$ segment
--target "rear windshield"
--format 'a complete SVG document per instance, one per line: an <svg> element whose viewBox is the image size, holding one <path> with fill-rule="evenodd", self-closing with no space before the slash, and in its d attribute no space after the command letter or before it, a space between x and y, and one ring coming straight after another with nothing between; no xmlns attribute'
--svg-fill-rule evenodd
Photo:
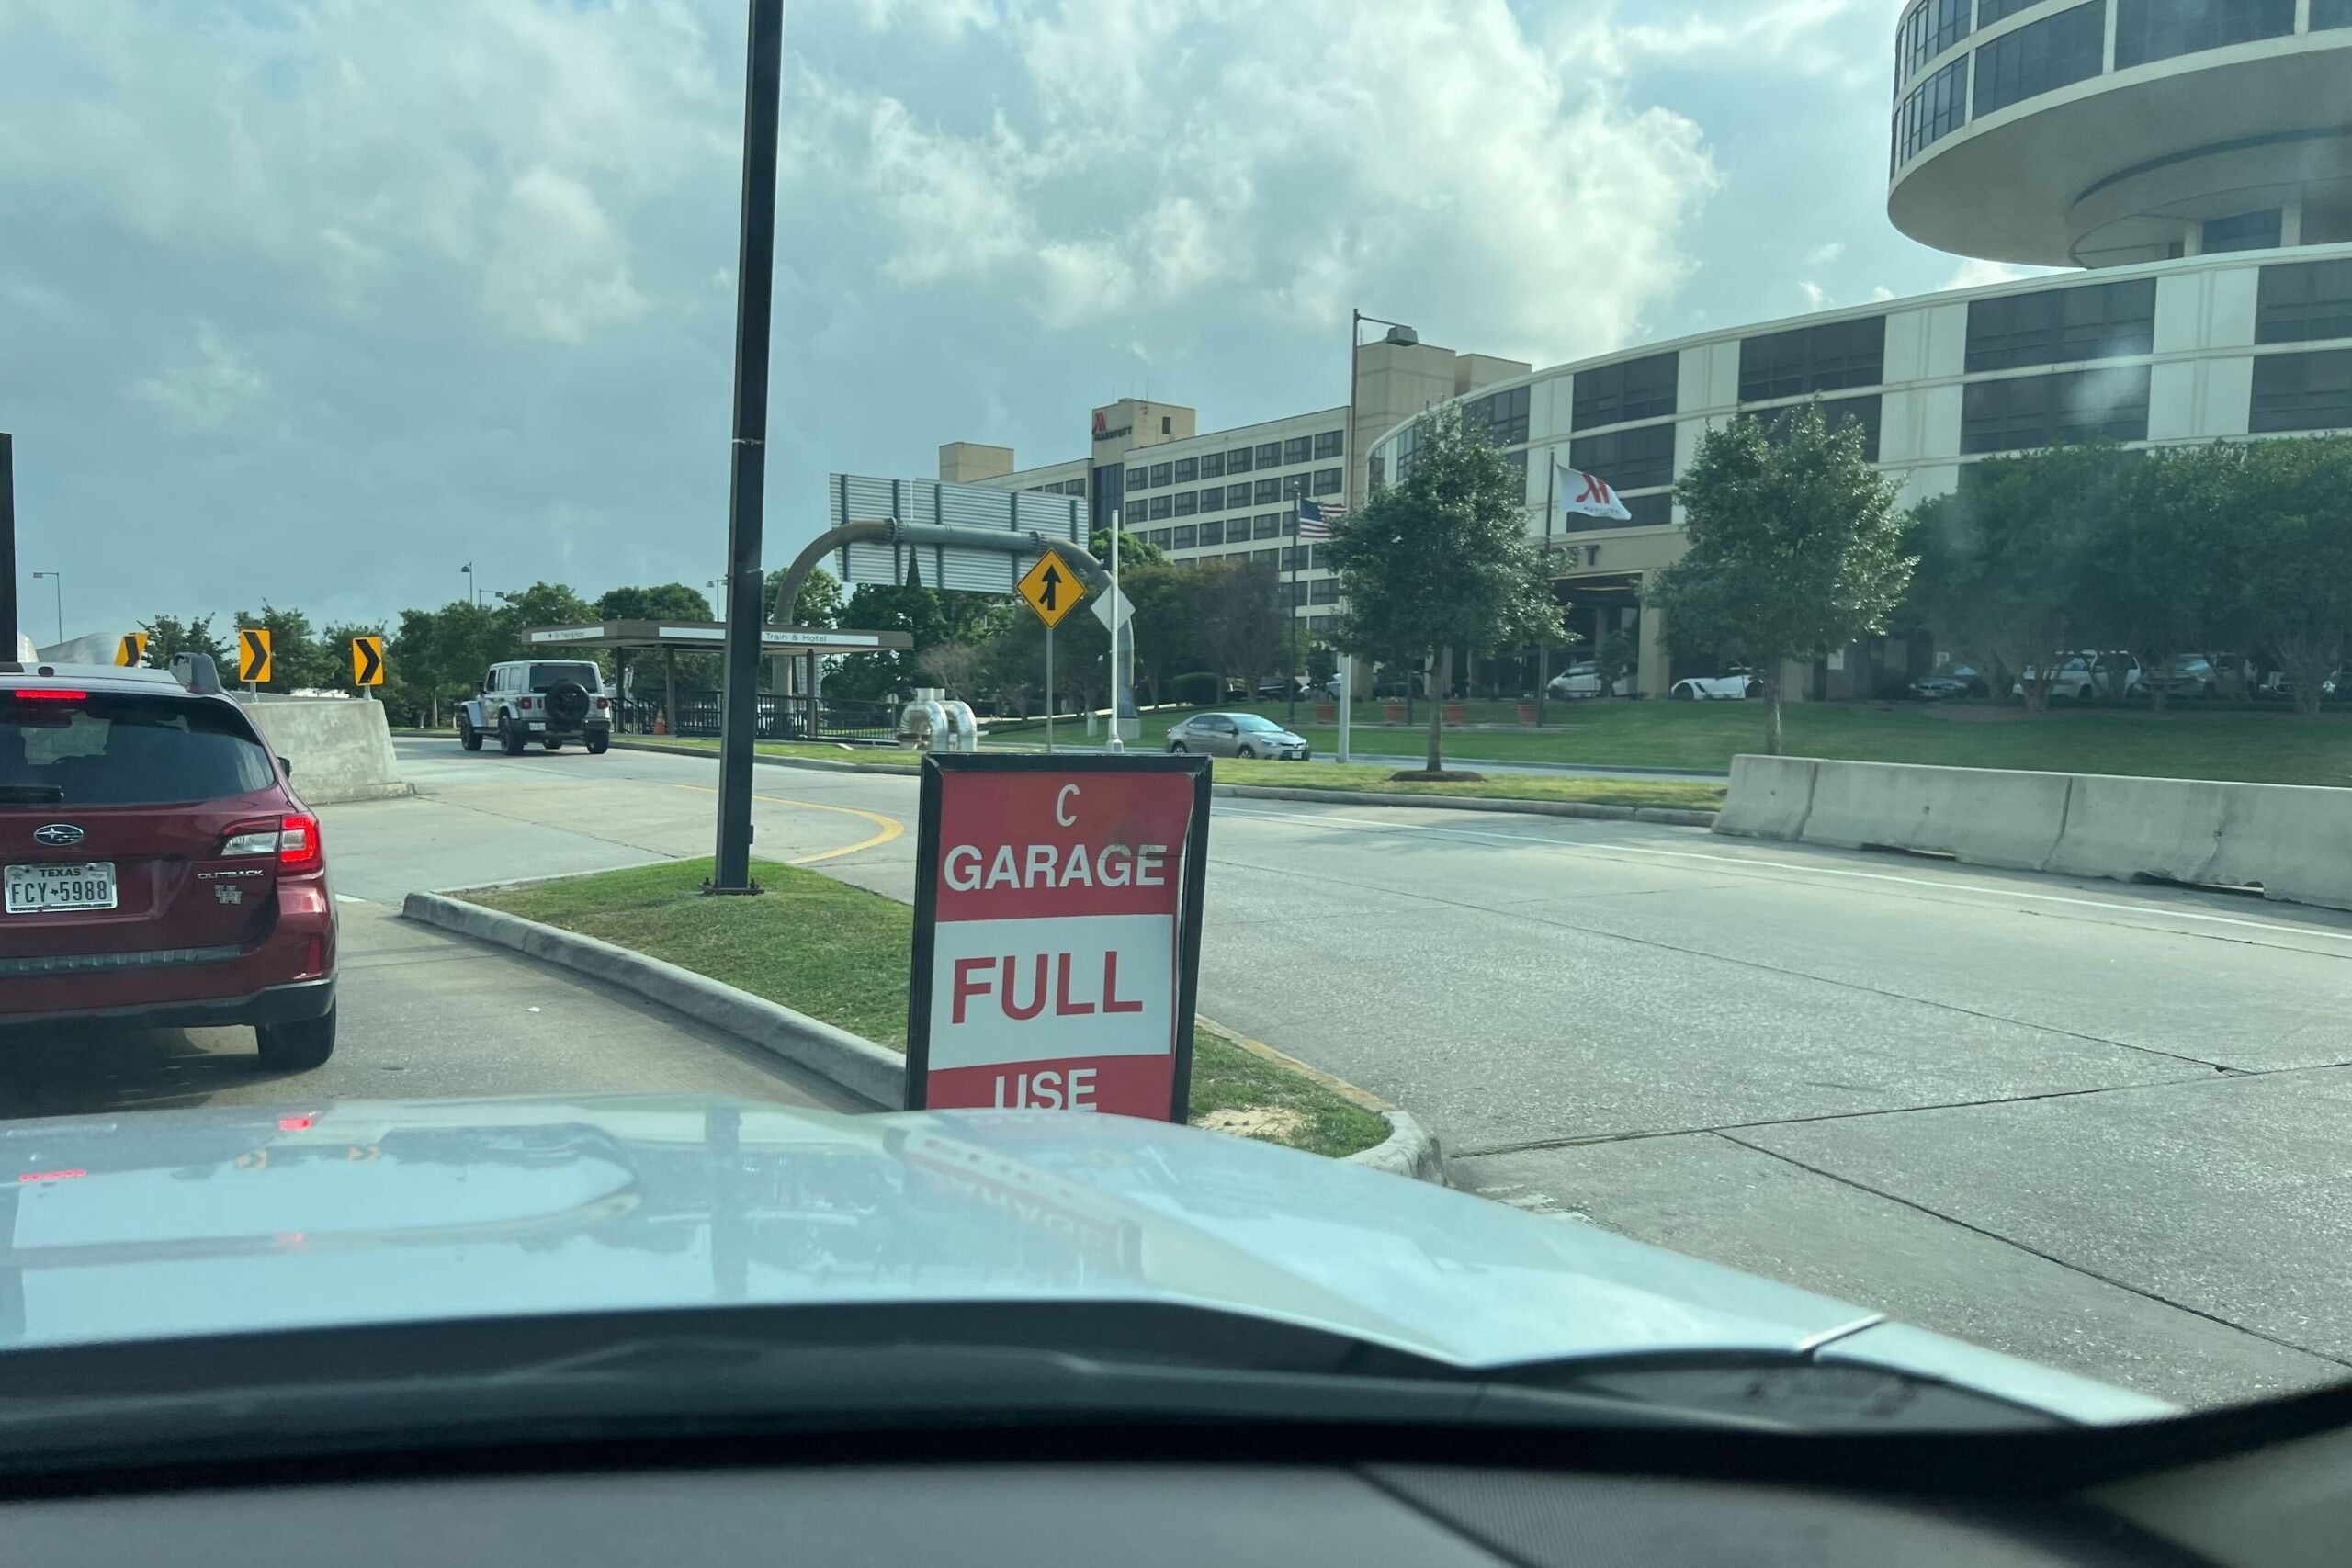
<svg viewBox="0 0 2352 1568"><path fill-rule="evenodd" d="M540 663L530 665L528 689L538 692L547 691L559 682L570 681L594 692L599 685L599 668L594 662Z"/></svg>
<svg viewBox="0 0 2352 1568"><path fill-rule="evenodd" d="M98 694L74 699L28 699L18 693L0 692L0 811L39 807L164 804L219 798L267 789L275 780L275 769L267 750L254 741L242 716L220 703L176 697Z"/></svg>

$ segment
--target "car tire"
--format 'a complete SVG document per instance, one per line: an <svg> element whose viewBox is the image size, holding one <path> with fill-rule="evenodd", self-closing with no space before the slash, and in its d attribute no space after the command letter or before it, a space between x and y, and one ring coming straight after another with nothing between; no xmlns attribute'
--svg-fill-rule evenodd
<svg viewBox="0 0 2352 1568"><path fill-rule="evenodd" d="M332 1056L335 1043L337 1013L333 1006L319 1018L256 1027L256 1048L264 1068L275 1071L305 1071L322 1066Z"/></svg>
<svg viewBox="0 0 2352 1568"><path fill-rule="evenodd" d="M1669 690L1669 700L1688 701L1696 700L1697 694L1694 689L1687 685L1679 684Z"/></svg>
<svg viewBox="0 0 2352 1568"><path fill-rule="evenodd" d="M482 746L482 736L462 714L458 720L458 737L462 750L470 752L479 752Z"/></svg>
<svg viewBox="0 0 2352 1568"><path fill-rule="evenodd" d="M526 738L514 728L508 716L502 715L497 727L499 741L503 753L510 757L523 755L526 745Z"/></svg>
<svg viewBox="0 0 2352 1568"><path fill-rule="evenodd" d="M590 755L603 755L609 750L610 740L608 736L591 735L585 741L586 750Z"/></svg>
<svg viewBox="0 0 2352 1568"><path fill-rule="evenodd" d="M1170 754L1187 754L1187 747L1182 741L1171 741L1167 748Z"/></svg>
<svg viewBox="0 0 2352 1568"><path fill-rule="evenodd" d="M1253 749L1245 745L1237 748L1236 760L1257 760L1257 754Z"/></svg>

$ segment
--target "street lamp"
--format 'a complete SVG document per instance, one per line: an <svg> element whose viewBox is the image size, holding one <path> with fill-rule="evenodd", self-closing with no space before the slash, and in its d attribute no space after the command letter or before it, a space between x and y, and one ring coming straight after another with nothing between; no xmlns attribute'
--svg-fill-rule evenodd
<svg viewBox="0 0 2352 1568"><path fill-rule="evenodd" d="M29 575L35 580L47 579L52 581L56 597L57 642L61 645L64 642L62 628L62 571L34 571Z"/></svg>
<svg viewBox="0 0 2352 1568"><path fill-rule="evenodd" d="M1389 328L1385 341L1404 347L1419 343L1417 331L1406 324L1369 316L1359 310L1351 310L1349 412L1343 479L1343 498L1349 517L1355 517L1360 502L1354 483L1359 468L1368 468L1369 455L1363 451L1358 426L1358 390L1360 379L1361 325L1369 322ZM1351 687L1353 657L1342 652L1339 660L1340 688L1338 698L1338 729L1336 757L1340 762L1349 761L1352 695ZM1411 691L1408 678L1407 692L1408 704Z"/></svg>
<svg viewBox="0 0 2352 1568"><path fill-rule="evenodd" d="M728 579L722 576L707 581L707 589L713 590L712 601L716 608L715 619L723 623L726 618L726 608L724 596L715 591L721 590L726 586Z"/></svg>
<svg viewBox="0 0 2352 1568"><path fill-rule="evenodd" d="M467 577L469 583L469 604L474 607L479 607L479 590L476 582L473 565L469 562L460 568L461 573Z"/></svg>

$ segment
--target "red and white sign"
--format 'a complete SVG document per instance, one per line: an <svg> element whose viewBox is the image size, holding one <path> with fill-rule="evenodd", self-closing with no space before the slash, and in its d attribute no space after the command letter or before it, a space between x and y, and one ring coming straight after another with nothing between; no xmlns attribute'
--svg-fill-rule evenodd
<svg viewBox="0 0 2352 1568"><path fill-rule="evenodd" d="M909 1075L910 1108L1058 1109L1180 1120L1187 1084L1198 935L1196 858L1205 851L1204 766L1193 758L932 757L925 769Z"/></svg>

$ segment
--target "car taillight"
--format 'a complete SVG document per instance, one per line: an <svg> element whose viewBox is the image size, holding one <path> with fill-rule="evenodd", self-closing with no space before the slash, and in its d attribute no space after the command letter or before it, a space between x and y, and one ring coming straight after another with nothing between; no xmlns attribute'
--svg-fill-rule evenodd
<svg viewBox="0 0 2352 1568"><path fill-rule="evenodd" d="M322 842L318 819L311 815L287 815L283 819L278 849L279 864L281 872L305 872L316 869L322 864Z"/></svg>
<svg viewBox="0 0 2352 1568"><path fill-rule="evenodd" d="M533 705L533 698L526 696L519 699L518 704L519 710L529 711Z"/></svg>
<svg viewBox="0 0 2352 1568"><path fill-rule="evenodd" d="M600 697L595 700L595 706L598 711L606 711L609 707L609 701L605 698Z"/></svg>
<svg viewBox="0 0 2352 1568"><path fill-rule="evenodd" d="M308 814L290 814L278 818L237 823L229 830L220 852L223 858L276 854L282 872L300 873L317 869L322 863L322 844L318 818Z"/></svg>
<svg viewBox="0 0 2352 1568"><path fill-rule="evenodd" d="M19 701L60 701L77 702L87 701L88 694L85 691L44 688L23 688L9 694Z"/></svg>

